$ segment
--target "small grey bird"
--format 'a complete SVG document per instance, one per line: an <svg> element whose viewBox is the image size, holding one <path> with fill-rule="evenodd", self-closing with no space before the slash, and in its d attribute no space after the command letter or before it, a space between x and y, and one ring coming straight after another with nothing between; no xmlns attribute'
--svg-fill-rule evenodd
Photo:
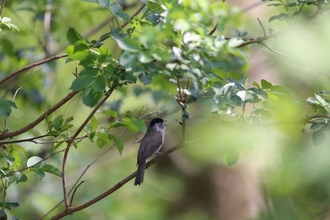
<svg viewBox="0 0 330 220"><path fill-rule="evenodd" d="M154 118L150 123L149 127L146 133L141 142L138 152L137 161L137 165L138 167L135 180L134 185L139 185L143 183L144 176L144 172L146 167L147 159L153 155L157 154L162 146L164 139L166 125L162 124L166 121L160 118Z"/></svg>

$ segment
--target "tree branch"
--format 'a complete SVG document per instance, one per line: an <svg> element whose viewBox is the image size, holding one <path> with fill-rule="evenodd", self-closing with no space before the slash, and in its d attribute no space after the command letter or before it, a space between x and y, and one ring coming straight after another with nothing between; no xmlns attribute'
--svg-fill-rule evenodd
<svg viewBox="0 0 330 220"><path fill-rule="evenodd" d="M56 55L52 57L47 58L43 60L33 63L22 68L8 75L2 79L0 81L0 86L7 81L21 73L27 70L32 68L43 64L51 61L66 57L68 56L67 54L64 54L60 55Z"/></svg>
<svg viewBox="0 0 330 220"><path fill-rule="evenodd" d="M6 0L2 0L2 4L0 10L0 17L2 15L2 11L5 5Z"/></svg>
<svg viewBox="0 0 330 220"><path fill-rule="evenodd" d="M55 111L67 102L73 97L80 92L80 90L78 91L73 91L70 93L64 98L52 107L46 111L39 117L34 121L28 125L18 130L11 132L5 132L0 134L0 140L3 140L7 138L16 136L21 134L31 129L44 120L47 115L49 115Z"/></svg>
<svg viewBox="0 0 330 220"><path fill-rule="evenodd" d="M111 188L94 198L87 202L75 207L71 207L71 208L62 212L51 218L53 220L57 220L62 218L62 217L70 215L76 212L86 208L92 205L108 196L116 191L135 177L136 173L137 172L133 172L133 173L123 179L116 184ZM169 149L153 159L147 163L146 168L150 167L151 166L164 158L171 153L185 146L183 145L178 145Z"/></svg>
<svg viewBox="0 0 330 220"><path fill-rule="evenodd" d="M66 184L66 163L69 151L72 144L74 140L80 133L84 128L89 121L96 112L104 103L110 96L113 92L115 90L116 86L117 85L113 84L109 91L106 95L98 104L92 111L89 115L81 125L72 137L72 138L68 143L64 153L62 165L62 184L64 199L66 210L70 209L70 205L68 201L67 187Z"/></svg>

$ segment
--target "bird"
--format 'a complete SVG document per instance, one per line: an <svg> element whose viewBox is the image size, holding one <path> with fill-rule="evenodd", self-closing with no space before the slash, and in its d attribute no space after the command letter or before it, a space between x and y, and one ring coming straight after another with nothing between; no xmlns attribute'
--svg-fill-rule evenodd
<svg viewBox="0 0 330 220"><path fill-rule="evenodd" d="M163 144L166 126L164 123L165 121L161 118L153 118L150 123L146 133L142 139L141 142L138 152L137 161L137 166L138 166L134 183L135 187L137 185L141 185L143 182L144 177L144 173L146 168L147 159L153 155L155 155L159 154L159 151Z"/></svg>

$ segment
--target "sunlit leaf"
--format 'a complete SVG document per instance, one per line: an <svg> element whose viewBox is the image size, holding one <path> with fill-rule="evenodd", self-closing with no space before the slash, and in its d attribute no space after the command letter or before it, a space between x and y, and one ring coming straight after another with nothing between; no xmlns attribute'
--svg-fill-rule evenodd
<svg viewBox="0 0 330 220"><path fill-rule="evenodd" d="M224 152L222 159L223 157L224 162L229 166L233 165L238 161L239 155L239 150L235 147L230 147L230 149L229 147L225 153Z"/></svg>

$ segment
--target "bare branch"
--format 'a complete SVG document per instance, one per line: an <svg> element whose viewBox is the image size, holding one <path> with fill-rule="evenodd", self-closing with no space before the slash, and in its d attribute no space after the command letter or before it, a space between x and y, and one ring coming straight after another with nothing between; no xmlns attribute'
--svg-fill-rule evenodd
<svg viewBox="0 0 330 220"><path fill-rule="evenodd" d="M2 0L2 4L0 10L0 16L1 16L3 8L4 8L6 0Z"/></svg>
<svg viewBox="0 0 330 220"><path fill-rule="evenodd" d="M263 31L264 36L262 37L266 37L267 36L266 33L265 29L262 24L259 18L257 18L258 21Z"/></svg>
<svg viewBox="0 0 330 220"><path fill-rule="evenodd" d="M290 56L279 52L273 49L264 43L262 42L259 44L261 44L271 51L279 55L287 57L291 57Z"/></svg>
<svg viewBox="0 0 330 220"><path fill-rule="evenodd" d="M218 24L217 22L216 24L212 30L208 33L208 35L212 36L215 31L216 31Z"/></svg>
<svg viewBox="0 0 330 220"><path fill-rule="evenodd" d="M92 111L89 115L81 125L72 137L72 140L69 141L65 150L63 158L62 167L62 184L64 199L66 210L70 208L70 205L68 201L67 187L66 184L66 163L68 154L71 146L74 140L80 133L93 116L96 112L104 103L110 96L113 92L115 90L116 86L114 83L105 97L104 97Z"/></svg>
<svg viewBox="0 0 330 220"><path fill-rule="evenodd" d="M70 204L70 206L72 206L73 200L76 192L80 185L82 185L85 181L84 180L80 182L74 189L73 193L71 197Z"/></svg>
<svg viewBox="0 0 330 220"><path fill-rule="evenodd" d="M52 57L47 58L43 60L39 61L36 62L26 66L8 75L2 79L0 81L0 86L7 81L21 73L27 70L32 68L49 62L55 60L69 56L67 54L63 54L61 55L56 55Z"/></svg>

